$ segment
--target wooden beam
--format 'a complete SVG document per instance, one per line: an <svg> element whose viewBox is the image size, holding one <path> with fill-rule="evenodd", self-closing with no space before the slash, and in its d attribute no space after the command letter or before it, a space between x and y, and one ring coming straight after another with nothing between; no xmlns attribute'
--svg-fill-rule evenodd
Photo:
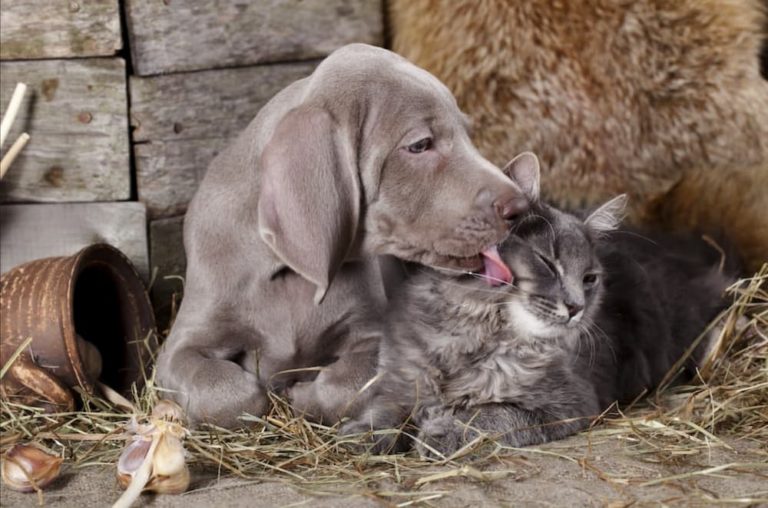
<svg viewBox="0 0 768 508"><path fill-rule="evenodd" d="M118 0L84 0L41 2L37 0L0 0L0 60L58 58L113 55L122 48L119 5Z"/></svg>
<svg viewBox="0 0 768 508"><path fill-rule="evenodd" d="M121 250L136 266L141 276L147 281L149 274L146 217L145 205L137 202L117 202L111 203L22 204L0 206L0 223L2 227L0 238L0 272L5 272L21 263L45 257L70 255L93 243L106 242Z"/></svg>
<svg viewBox="0 0 768 508"><path fill-rule="evenodd" d="M27 83L29 90L21 105L18 115L8 139L15 140L24 130L30 134L31 140L16 160L0 186L0 201L9 202L31 201L48 202L77 201L106 201L130 199L130 180L127 99L125 64L120 58L106 58L77 60L48 60L0 63L0 104L7 104L17 82Z"/></svg>
<svg viewBox="0 0 768 508"><path fill-rule="evenodd" d="M183 217L174 217L167 219L155 220L150 223L150 265L154 275L154 280L150 294L155 311L158 327L162 332L168 325L175 305L180 303L184 287L183 279L186 271L186 260L183 242Z"/></svg>
<svg viewBox="0 0 768 508"><path fill-rule="evenodd" d="M176 0L125 0L131 51L136 72L141 76L183 71L238 66L267 62L304 60L325 56L333 50L349 42L383 43L383 8L381 0L284 0L277 2L247 2L232 0L211 0L204 2L188 2Z"/></svg>
<svg viewBox="0 0 768 508"><path fill-rule="evenodd" d="M130 83L132 105L130 114L133 133L139 199L146 203L151 217L166 217L180 214L184 212L210 161L238 135L253 119L261 108L273 95L292 82L310 74L316 62L305 62L197 72L145 78L131 76Z"/></svg>

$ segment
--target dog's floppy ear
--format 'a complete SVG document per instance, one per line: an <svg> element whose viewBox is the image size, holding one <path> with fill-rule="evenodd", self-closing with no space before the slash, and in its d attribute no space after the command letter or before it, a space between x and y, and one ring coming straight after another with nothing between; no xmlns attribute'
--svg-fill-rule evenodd
<svg viewBox="0 0 768 508"><path fill-rule="evenodd" d="M524 152L519 154L515 157L501 170L520 187L524 195L532 202L538 201L540 192L540 171L539 162L537 156L531 152Z"/></svg>
<svg viewBox="0 0 768 508"><path fill-rule="evenodd" d="M280 122L261 156L261 181L258 207L260 236L287 266L317 286L315 302L320 303L337 271L347 255L354 241L360 213L360 188L355 151L328 111L320 107L301 106L289 112Z"/></svg>

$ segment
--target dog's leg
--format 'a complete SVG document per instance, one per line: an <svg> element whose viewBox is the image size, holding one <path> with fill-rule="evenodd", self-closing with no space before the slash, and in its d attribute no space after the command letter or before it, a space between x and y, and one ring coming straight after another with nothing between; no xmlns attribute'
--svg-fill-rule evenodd
<svg viewBox="0 0 768 508"><path fill-rule="evenodd" d="M314 380L296 383L286 392L295 410L315 420L330 424L336 423L344 417L357 415L370 399L377 370L379 336L357 342L353 350L342 350L337 361L324 367Z"/></svg>
<svg viewBox="0 0 768 508"><path fill-rule="evenodd" d="M158 361L158 383L166 390L167 396L176 400L185 410L192 425L209 421L223 427L232 428L244 425L238 418L244 413L260 416L268 411L268 401L264 390L256 375L243 369L239 364L232 361L213 357L194 347L184 347L161 352Z"/></svg>

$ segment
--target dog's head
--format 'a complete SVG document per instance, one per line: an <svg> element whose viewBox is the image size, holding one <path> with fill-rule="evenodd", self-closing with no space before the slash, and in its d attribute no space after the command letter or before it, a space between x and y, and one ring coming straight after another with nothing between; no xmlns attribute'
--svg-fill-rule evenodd
<svg viewBox="0 0 768 508"><path fill-rule="evenodd" d="M468 137L466 120L448 89L430 74L387 50L357 44L344 47L327 58L306 82L301 104L283 116L261 156L262 173L259 206L259 225L261 236L287 265L318 286L320 299L342 262L362 254L387 254L435 267L475 270L483 267L480 251L506 237L510 220L527 209L528 202L518 186L478 153ZM517 158L512 164L539 165L532 153Z"/></svg>

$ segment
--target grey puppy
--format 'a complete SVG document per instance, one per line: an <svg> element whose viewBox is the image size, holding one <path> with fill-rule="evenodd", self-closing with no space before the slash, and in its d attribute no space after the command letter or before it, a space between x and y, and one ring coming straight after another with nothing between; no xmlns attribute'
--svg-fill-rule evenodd
<svg viewBox="0 0 768 508"><path fill-rule="evenodd" d="M477 152L468 137L465 118L448 89L433 76L387 50L355 43L335 51L308 77L295 82L276 95L229 148L222 152L211 164L189 208L185 222L184 238L188 264L184 300L158 362L158 383L184 406L192 422L206 421L229 427L238 425L241 413L262 414L268 410L267 390L286 391L297 408L328 422L354 411L351 402L361 385L375 373L377 345L383 331L379 318L386 303L385 274L377 255L388 255L433 266L476 271L484 266L482 251L508 234L508 221L529 206L520 188Z"/></svg>

